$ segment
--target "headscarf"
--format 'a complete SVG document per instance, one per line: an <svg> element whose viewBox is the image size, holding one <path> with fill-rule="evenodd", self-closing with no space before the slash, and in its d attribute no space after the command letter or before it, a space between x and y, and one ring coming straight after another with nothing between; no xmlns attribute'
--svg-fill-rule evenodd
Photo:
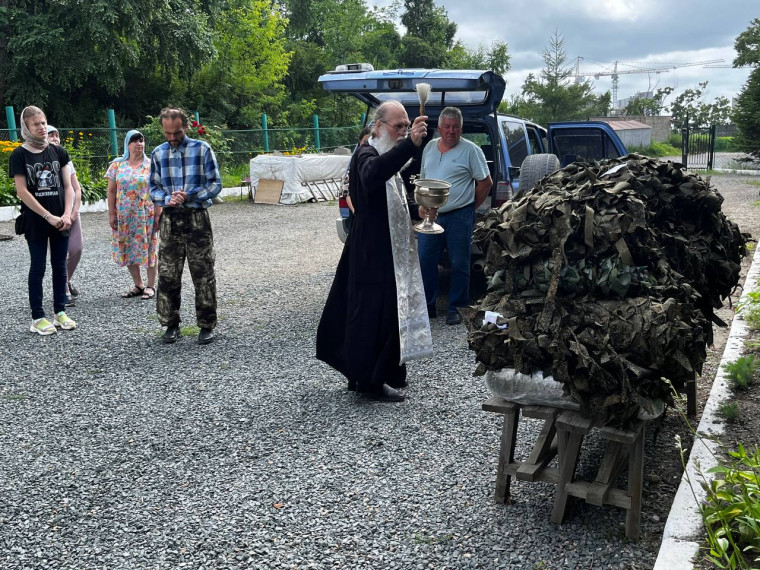
<svg viewBox="0 0 760 570"><path fill-rule="evenodd" d="M24 119L25 112L31 107L32 109L36 109L36 112L29 116L34 116L43 111L33 106L25 108L20 115L21 131L22 138L24 139L24 145L28 147L29 150L43 150L48 146L47 131L44 137L38 137L30 132Z"/></svg>
<svg viewBox="0 0 760 570"><path fill-rule="evenodd" d="M128 131L125 137L124 144L124 152L122 157L114 158L113 162L124 162L128 161L129 157L129 144L130 140L133 136L138 134L144 137L144 136L139 130L133 129ZM147 140L146 143L147 146Z"/></svg>
<svg viewBox="0 0 760 570"><path fill-rule="evenodd" d="M48 136L51 132L59 132L57 128L49 124L47 126L47 132Z"/></svg>

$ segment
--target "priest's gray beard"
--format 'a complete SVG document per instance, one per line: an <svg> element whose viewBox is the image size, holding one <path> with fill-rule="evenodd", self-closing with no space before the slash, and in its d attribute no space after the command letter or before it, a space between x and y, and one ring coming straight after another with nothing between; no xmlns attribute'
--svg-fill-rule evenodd
<svg viewBox="0 0 760 570"><path fill-rule="evenodd" d="M383 129L382 134L378 137L374 137L374 146L379 154L383 154L389 151L400 142L402 141L404 137L398 137L398 135L390 135L387 129ZM393 136L397 136L394 140Z"/></svg>

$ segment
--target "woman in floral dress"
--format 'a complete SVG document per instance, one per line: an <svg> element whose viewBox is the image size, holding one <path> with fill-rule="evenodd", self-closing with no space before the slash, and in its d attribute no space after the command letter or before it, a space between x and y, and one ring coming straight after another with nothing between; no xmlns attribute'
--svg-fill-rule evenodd
<svg viewBox="0 0 760 570"><path fill-rule="evenodd" d="M108 179L108 199L109 221L112 231L112 253L114 261L121 267L127 266L134 285L126 292L122 294L123 299L140 296L143 300L155 297L155 286L158 269L157 260L157 251L159 223L162 208L153 205L149 192L150 159L145 153L145 138L138 130L130 130L125 137L123 157L113 160L104 176ZM140 267L146 267L147 287L144 283Z"/></svg>

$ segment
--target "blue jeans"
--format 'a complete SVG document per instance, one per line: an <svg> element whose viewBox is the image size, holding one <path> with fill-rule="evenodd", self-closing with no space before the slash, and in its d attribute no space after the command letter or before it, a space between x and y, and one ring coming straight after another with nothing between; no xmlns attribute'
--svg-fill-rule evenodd
<svg viewBox="0 0 760 570"><path fill-rule="evenodd" d="M438 263L445 244L451 268L451 278L447 313L456 313L456 308L467 306L469 302L470 262L472 237L475 215L474 205L469 205L450 212L438 213L437 223L445 229L444 234L418 234L418 249L421 269L427 304L430 310L435 308L439 290L438 271Z"/></svg>
<svg viewBox="0 0 760 570"><path fill-rule="evenodd" d="M27 240L31 261L28 277L28 294L33 319L45 318L45 312L43 306L43 279L45 274L48 242L50 242L51 261L54 301L54 310L56 314L65 310L67 273L66 262L68 250L68 236L62 236L57 232L52 234L45 240Z"/></svg>

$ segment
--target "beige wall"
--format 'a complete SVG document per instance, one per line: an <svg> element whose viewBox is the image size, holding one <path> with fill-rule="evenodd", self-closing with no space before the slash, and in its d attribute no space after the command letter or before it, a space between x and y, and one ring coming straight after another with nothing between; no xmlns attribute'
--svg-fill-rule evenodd
<svg viewBox="0 0 760 570"><path fill-rule="evenodd" d="M617 120L632 120L640 122L649 126L652 128L651 135L652 142L666 142L671 130L671 116L648 116L626 115L627 116L605 117L592 117L588 120L594 120L607 122Z"/></svg>

